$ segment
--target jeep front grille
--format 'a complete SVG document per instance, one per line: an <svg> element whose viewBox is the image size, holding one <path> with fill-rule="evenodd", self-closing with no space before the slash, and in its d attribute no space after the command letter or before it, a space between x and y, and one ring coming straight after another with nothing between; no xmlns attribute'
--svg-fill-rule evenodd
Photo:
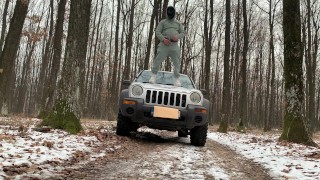
<svg viewBox="0 0 320 180"><path fill-rule="evenodd" d="M146 103L149 104L156 104L168 106L185 107L186 107L186 94L176 93L171 92L157 91L147 90L146 97Z"/></svg>

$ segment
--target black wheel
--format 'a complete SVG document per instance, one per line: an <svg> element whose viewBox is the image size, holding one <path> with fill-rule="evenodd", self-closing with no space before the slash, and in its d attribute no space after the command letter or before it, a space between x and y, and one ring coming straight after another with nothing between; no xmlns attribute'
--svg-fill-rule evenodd
<svg viewBox="0 0 320 180"><path fill-rule="evenodd" d="M122 136L130 136L130 132L133 131L137 131L137 130L139 127L140 126L136 123L132 122L130 118L122 116L121 112L119 111L118 115L117 124L116 134Z"/></svg>
<svg viewBox="0 0 320 180"><path fill-rule="evenodd" d="M187 137L188 135L188 130L182 129L184 130L179 130L178 133L178 137Z"/></svg>
<svg viewBox="0 0 320 180"><path fill-rule="evenodd" d="M204 146L206 142L207 135L208 125L203 125L205 126L200 126L194 127L194 128L190 130L190 140L192 145L197 146Z"/></svg>

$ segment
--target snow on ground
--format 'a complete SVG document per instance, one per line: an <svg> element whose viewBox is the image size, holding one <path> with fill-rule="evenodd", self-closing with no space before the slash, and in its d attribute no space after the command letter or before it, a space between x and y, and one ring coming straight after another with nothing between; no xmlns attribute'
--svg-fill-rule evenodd
<svg viewBox="0 0 320 180"><path fill-rule="evenodd" d="M188 145L174 144L170 148L163 150L161 147L158 151L157 147L154 152L149 155L147 159L153 159L147 163L146 161L142 162L142 170L141 175L145 177L153 178L176 179L213 179L225 180L230 179L227 172L223 169L217 165L218 157L212 152L208 150Z"/></svg>
<svg viewBox="0 0 320 180"><path fill-rule="evenodd" d="M218 166L221 157L219 157L213 152L205 148L190 146L190 142L189 138L179 138L179 140L174 144L167 149L163 150L163 146L155 147L154 152L148 155L147 159L153 159L149 162L142 162L143 171L140 173L150 178L181 179L213 179L226 180L230 179L229 175L224 169ZM177 133L148 128L149 127L143 127L138 130L147 133L151 133L160 136L161 138L168 139L175 137L177 137Z"/></svg>
<svg viewBox="0 0 320 180"><path fill-rule="evenodd" d="M155 143L151 152L137 158L122 160L116 163L120 167L126 167L125 172L121 172L119 177L119 171L108 171L107 175L112 179L116 177L115 179L207 179L228 180L232 178L228 175L234 175L235 173L228 172L221 166L224 162L222 161L223 157L220 157L214 152L205 147L204 148L192 146L190 144L189 138L178 138L176 132L164 131L144 127L139 129L139 133L134 136L144 139L144 137L152 141L150 143L156 142L161 139L167 143ZM156 137L162 137L159 139Z"/></svg>
<svg viewBox="0 0 320 180"><path fill-rule="evenodd" d="M320 147L310 147L302 145L282 142L278 142L279 134L267 135L262 135L244 134L233 132L229 132L228 134L224 134L215 132L208 133L208 138L212 140L216 141L229 147L245 157L251 159L255 162L259 163L264 167L269 170L269 174L273 177L277 179L283 179L312 180L316 179L320 180ZM320 142L316 143L320 144Z"/></svg>
<svg viewBox="0 0 320 180"><path fill-rule="evenodd" d="M15 177L18 178L23 175L36 173L36 176L45 177L50 177L50 171L58 171L63 169L59 165L68 161L73 161L84 160L87 155L89 160L94 160L105 155L104 151L93 152L96 147L100 146L100 142L96 136L84 134L82 135L71 135L63 131L57 130L52 130L47 133L38 132L33 130L35 122L36 123L41 121L37 119L31 119L30 123L28 127L20 126L20 127L8 125L0 125L0 179L10 176L10 174L14 175L21 174ZM1 122L9 122L11 118L1 118ZM4 173L6 170L7 174Z"/></svg>
<svg viewBox="0 0 320 180"><path fill-rule="evenodd" d="M55 130L45 133L34 131L35 124L40 123L39 119L18 118L13 119L0 117L0 179L15 177L19 179L29 175L29 177L42 178L50 177L54 173L62 171L68 165L94 160L103 156L110 151L121 148L121 145L113 145L108 149L102 150L98 148L102 144L101 139L103 135L97 134L84 133L79 135L71 135L63 131ZM290 143L278 142L279 133L258 135L254 134L244 134L232 132L225 134L214 132L209 132L208 138L225 145L229 147L245 157L254 161L260 164L269 170L269 174L276 179L316 179L320 180L320 148L310 147ZM183 178L194 179L203 179L212 177L218 179L230 179L232 175L228 172L219 166L223 157L219 157L213 152L205 148L201 148L185 145L190 143L188 139L182 138L184 142L178 143L174 143L164 150L160 145L155 147L154 151L146 157L151 160L150 162L143 159L136 163L137 166L133 167L134 172L142 176L150 178L158 178L159 177L175 179ZM108 129L112 129L113 125L106 122L97 121L97 123L90 121L82 121L83 125L95 130ZM150 132L163 136L164 131L150 130Z"/></svg>

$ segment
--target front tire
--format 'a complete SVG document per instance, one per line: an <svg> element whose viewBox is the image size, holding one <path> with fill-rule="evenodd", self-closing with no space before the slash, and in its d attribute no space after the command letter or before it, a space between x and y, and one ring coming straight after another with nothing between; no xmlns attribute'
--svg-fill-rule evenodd
<svg viewBox="0 0 320 180"><path fill-rule="evenodd" d="M197 146L204 146L206 142L207 136L208 125L203 125L205 126L197 126L190 130L190 140L192 145Z"/></svg>
<svg viewBox="0 0 320 180"><path fill-rule="evenodd" d="M130 136L130 132L133 131L137 131L137 130L139 126L139 125L133 122L132 122L130 118L126 117L123 116L119 110L117 121L117 125L116 134L122 136Z"/></svg>

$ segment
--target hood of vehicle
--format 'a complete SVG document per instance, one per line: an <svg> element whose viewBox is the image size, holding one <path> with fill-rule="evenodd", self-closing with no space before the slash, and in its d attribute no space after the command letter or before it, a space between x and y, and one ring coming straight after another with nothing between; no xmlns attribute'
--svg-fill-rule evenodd
<svg viewBox="0 0 320 180"><path fill-rule="evenodd" d="M138 82L134 82L130 85L132 86L135 85L139 85L145 89L147 90L151 89L163 91L177 92L181 93L188 94L191 92L192 92L196 91L202 93L199 90L195 89L188 89L184 87L180 87L172 85L157 84L143 83Z"/></svg>

